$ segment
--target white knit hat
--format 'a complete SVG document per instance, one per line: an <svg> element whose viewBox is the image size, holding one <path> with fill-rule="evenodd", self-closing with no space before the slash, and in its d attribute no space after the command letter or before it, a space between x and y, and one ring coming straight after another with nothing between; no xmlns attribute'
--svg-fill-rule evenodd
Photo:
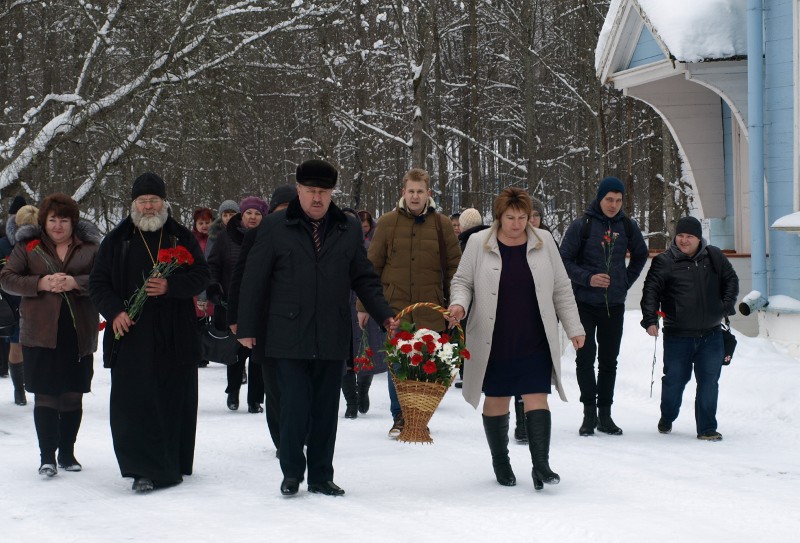
<svg viewBox="0 0 800 543"><path fill-rule="evenodd" d="M468 208L462 212L459 218L459 222L462 232L475 227L483 224L483 219L480 212L474 208Z"/></svg>

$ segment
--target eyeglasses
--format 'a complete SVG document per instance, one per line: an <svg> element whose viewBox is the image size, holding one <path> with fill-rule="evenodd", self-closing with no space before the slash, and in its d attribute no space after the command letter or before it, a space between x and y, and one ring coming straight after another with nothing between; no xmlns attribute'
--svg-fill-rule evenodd
<svg viewBox="0 0 800 543"><path fill-rule="evenodd" d="M134 200L135 204L141 207L149 206L154 206L162 202L162 199L158 197L151 198L138 198Z"/></svg>
<svg viewBox="0 0 800 543"><path fill-rule="evenodd" d="M542 216L537 212L532 212L531 214L531 218L539 218Z"/></svg>

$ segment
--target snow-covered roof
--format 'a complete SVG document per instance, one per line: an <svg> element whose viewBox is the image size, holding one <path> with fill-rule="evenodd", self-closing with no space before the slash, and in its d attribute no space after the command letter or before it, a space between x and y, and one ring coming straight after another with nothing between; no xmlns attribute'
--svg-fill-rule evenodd
<svg viewBox="0 0 800 543"><path fill-rule="evenodd" d="M599 71L608 47L614 43L613 34L619 27L626 7L630 4L639 14L652 34L667 48L670 55L680 62L698 62L711 59L723 59L746 55L747 42L746 19L747 0L612 0L598 40L596 51L595 66Z"/></svg>

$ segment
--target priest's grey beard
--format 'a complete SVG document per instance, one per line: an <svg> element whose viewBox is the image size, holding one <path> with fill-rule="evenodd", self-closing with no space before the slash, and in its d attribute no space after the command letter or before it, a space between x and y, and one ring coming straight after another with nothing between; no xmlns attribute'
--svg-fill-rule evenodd
<svg viewBox="0 0 800 543"><path fill-rule="evenodd" d="M165 223L169 215L169 204L165 201L161 211L152 216L146 216L141 212L137 210L135 204L132 204L131 211L131 217L134 225L142 231L154 232L160 229Z"/></svg>

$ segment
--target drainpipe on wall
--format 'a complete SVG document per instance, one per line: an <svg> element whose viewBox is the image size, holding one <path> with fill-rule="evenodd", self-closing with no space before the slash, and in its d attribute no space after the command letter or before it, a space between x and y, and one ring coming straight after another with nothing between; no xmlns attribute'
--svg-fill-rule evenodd
<svg viewBox="0 0 800 543"><path fill-rule="evenodd" d="M747 13L748 100L749 170L749 186L752 286L753 290L761 293L758 303L748 305L748 310L756 310L766 305L769 293L768 288L766 262L766 231L764 177L764 123L763 119L764 105L763 93L764 89L763 60L764 55L763 42L763 0L748 0Z"/></svg>

